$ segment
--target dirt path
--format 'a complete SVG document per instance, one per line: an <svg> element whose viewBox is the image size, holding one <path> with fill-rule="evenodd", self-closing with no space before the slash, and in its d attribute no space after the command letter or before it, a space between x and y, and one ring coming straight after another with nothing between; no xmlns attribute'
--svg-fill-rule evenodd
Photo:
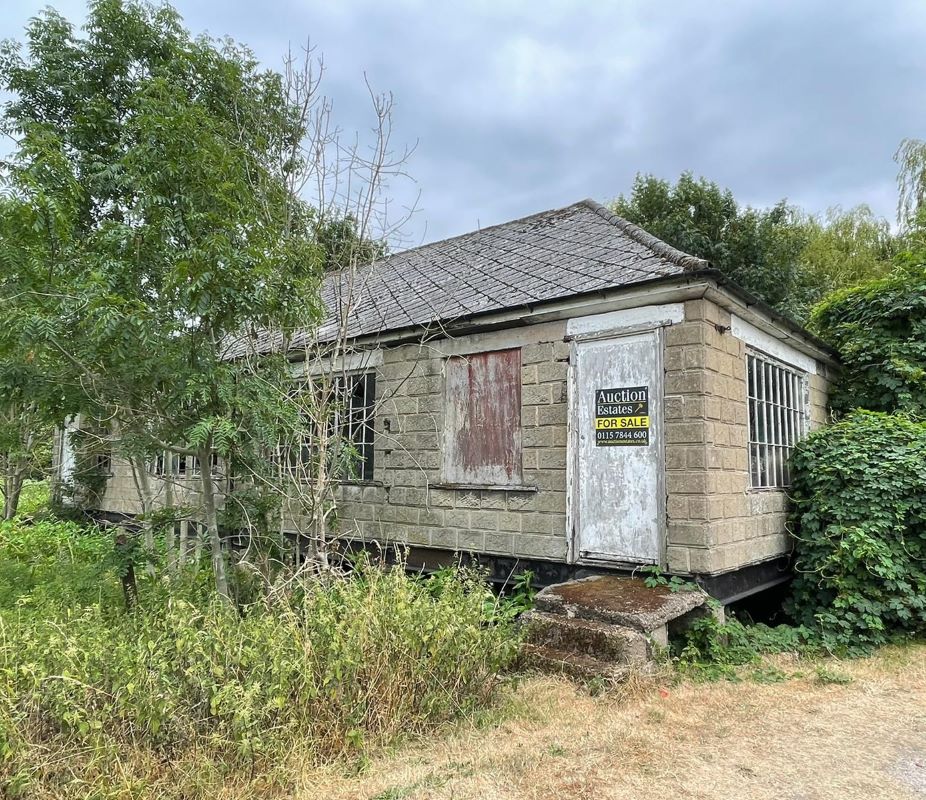
<svg viewBox="0 0 926 800"><path fill-rule="evenodd" d="M806 676L768 685L753 682L671 686L645 685L619 695L594 697L564 681L540 678L526 680L513 694L503 723L480 730L471 729L376 758L359 777L349 778L326 772L307 773L298 798L391 800L433 798L460 800L524 800L718 798L785 800L926 799L926 646L889 650L870 660L826 664L827 670L852 679L851 684L827 683L817 677L815 664L780 663L789 674L801 671Z"/></svg>

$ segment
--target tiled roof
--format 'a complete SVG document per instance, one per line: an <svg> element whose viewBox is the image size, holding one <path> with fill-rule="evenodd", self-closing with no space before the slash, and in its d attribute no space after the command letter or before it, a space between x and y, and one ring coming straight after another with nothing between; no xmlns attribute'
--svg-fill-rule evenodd
<svg viewBox="0 0 926 800"><path fill-rule="evenodd" d="M566 207L548 211L401 252L351 272L334 273L325 279L321 297L329 313L316 335L321 342L334 339L342 322L349 338L396 330L446 324L475 315L634 284L708 267L707 262L678 251L589 199Z"/></svg>

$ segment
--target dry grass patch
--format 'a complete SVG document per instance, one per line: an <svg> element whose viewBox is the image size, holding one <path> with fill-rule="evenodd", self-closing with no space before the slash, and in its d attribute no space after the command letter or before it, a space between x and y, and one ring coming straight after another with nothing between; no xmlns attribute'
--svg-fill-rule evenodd
<svg viewBox="0 0 926 800"><path fill-rule="evenodd" d="M926 645L888 649L866 660L802 662L782 656L768 661L769 666L793 676L782 682L764 684L755 682L671 685L666 679L595 697L565 680L530 678L510 693L504 721L491 729L474 727L375 758L358 777L346 777L331 770L306 772L296 797L312 798L388 800L424 798L550 800L562 798L719 798L894 799L921 797L926 793Z"/></svg>

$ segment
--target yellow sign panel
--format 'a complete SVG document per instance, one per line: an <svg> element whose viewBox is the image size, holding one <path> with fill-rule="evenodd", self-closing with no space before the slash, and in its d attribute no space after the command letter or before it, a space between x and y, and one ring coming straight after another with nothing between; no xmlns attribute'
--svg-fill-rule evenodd
<svg viewBox="0 0 926 800"><path fill-rule="evenodd" d="M649 416L638 416L634 417L597 417L595 420L595 426L596 430L626 429L648 429L650 425L650 421Z"/></svg>

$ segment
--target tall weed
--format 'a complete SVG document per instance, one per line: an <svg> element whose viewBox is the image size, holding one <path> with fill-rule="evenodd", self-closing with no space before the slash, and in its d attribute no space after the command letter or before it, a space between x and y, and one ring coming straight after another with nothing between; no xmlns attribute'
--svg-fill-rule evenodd
<svg viewBox="0 0 926 800"><path fill-rule="evenodd" d="M432 580L362 561L349 576L306 579L284 598L235 609L214 600L203 588L206 582L199 573L142 583L141 604L132 614L122 612L117 581L108 575L96 576L108 589L89 591L82 577L73 587L62 572L56 581L51 564L89 570L99 555L105 563L106 536L42 522L48 527L18 533L0 530L18 550L18 556L0 555L0 570L30 562L31 537L40 538L31 585L9 591L0 616L0 785L8 795L61 797L118 796L131 784L133 796L142 796L158 782L158 796L194 797L211 795L218 777L272 775L294 758L316 762L363 752L369 745L424 731L478 709L490 699L498 672L514 657L518 641L509 615L500 609L479 574L459 570ZM161 784L163 764L190 768L181 785ZM64 556L76 548L85 559Z"/></svg>

